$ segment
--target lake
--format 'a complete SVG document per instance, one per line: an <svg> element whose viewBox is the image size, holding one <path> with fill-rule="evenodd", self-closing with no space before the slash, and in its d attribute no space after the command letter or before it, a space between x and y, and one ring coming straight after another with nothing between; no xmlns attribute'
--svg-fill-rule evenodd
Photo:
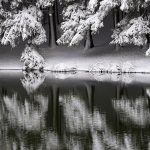
<svg viewBox="0 0 150 150"><path fill-rule="evenodd" d="M68 74L58 73L20 72L22 71L0 71L0 142L1 150L150 150L150 83L148 79L150 75L146 75L145 80L139 75L119 75L99 74L97 75L85 73L85 75L72 73Z"/></svg>

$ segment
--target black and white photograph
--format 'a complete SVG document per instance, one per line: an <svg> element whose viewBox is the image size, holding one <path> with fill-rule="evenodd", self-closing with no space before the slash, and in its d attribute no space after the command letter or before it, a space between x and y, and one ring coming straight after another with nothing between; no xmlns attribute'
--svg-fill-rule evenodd
<svg viewBox="0 0 150 150"><path fill-rule="evenodd" d="M0 0L0 150L150 150L150 0Z"/></svg>

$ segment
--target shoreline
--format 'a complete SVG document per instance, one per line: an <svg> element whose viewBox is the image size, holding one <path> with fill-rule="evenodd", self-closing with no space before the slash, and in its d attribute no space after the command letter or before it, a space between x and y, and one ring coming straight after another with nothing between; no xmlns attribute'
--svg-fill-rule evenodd
<svg viewBox="0 0 150 150"><path fill-rule="evenodd" d="M110 82L114 83L131 84L143 84L150 85L150 74L140 73L124 73L120 74L116 73L104 73L80 72L82 71L74 73L72 72L52 72L50 71L40 72L37 70L34 72L29 72L29 76L32 78L30 79L39 80L39 78L45 78L45 80L48 80L55 83L64 82L69 82L73 81L78 82L82 81L89 82ZM26 73L21 70L0 70L0 80L5 79L5 80L9 78L9 79L13 78L12 79L16 78L17 79L21 79L25 77Z"/></svg>

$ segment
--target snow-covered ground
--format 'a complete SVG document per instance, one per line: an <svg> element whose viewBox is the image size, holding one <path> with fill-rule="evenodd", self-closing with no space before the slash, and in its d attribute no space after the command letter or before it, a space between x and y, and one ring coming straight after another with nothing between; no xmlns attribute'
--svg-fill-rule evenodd
<svg viewBox="0 0 150 150"><path fill-rule="evenodd" d="M145 56L145 53L146 49L141 49L137 47L130 47L122 48L121 47L119 51L116 51L113 47L109 46L104 46L106 47L96 47L92 49L90 49L87 53L83 53L82 48L76 49L78 48L69 48L63 47L56 49L51 50L43 49L41 52L42 56L44 57L46 61L45 70L56 71L77 71L96 72L128 72L132 73L137 72L144 73L142 72L149 73L150 73L150 58Z"/></svg>
<svg viewBox="0 0 150 150"><path fill-rule="evenodd" d="M117 51L112 47L111 46L97 47L94 48L85 53L83 52L82 47L75 47L71 48L67 47L62 47L62 46L55 49L43 48L39 49L38 52L44 57L45 61L45 70L54 71L71 71L76 72L74 71L96 72L128 72L132 73L137 72L144 73L150 73L150 58L145 56L145 53L146 49L141 49L137 47L131 47L121 48ZM4 46L2 50L1 48L0 63L0 69L22 69L24 65L20 62L20 58L22 50L18 48L11 50L6 49ZM19 46L22 48L23 50L23 46Z"/></svg>

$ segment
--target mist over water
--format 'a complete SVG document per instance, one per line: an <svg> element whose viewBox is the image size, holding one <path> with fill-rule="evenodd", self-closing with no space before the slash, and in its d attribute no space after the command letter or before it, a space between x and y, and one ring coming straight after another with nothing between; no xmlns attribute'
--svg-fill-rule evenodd
<svg viewBox="0 0 150 150"><path fill-rule="evenodd" d="M9 74L0 74L0 144L1 150L89 150L150 150L150 84L134 83L129 83L105 81L96 81L69 79L60 79L46 78L45 73L35 72L22 72L24 73L19 73L12 76Z"/></svg>

